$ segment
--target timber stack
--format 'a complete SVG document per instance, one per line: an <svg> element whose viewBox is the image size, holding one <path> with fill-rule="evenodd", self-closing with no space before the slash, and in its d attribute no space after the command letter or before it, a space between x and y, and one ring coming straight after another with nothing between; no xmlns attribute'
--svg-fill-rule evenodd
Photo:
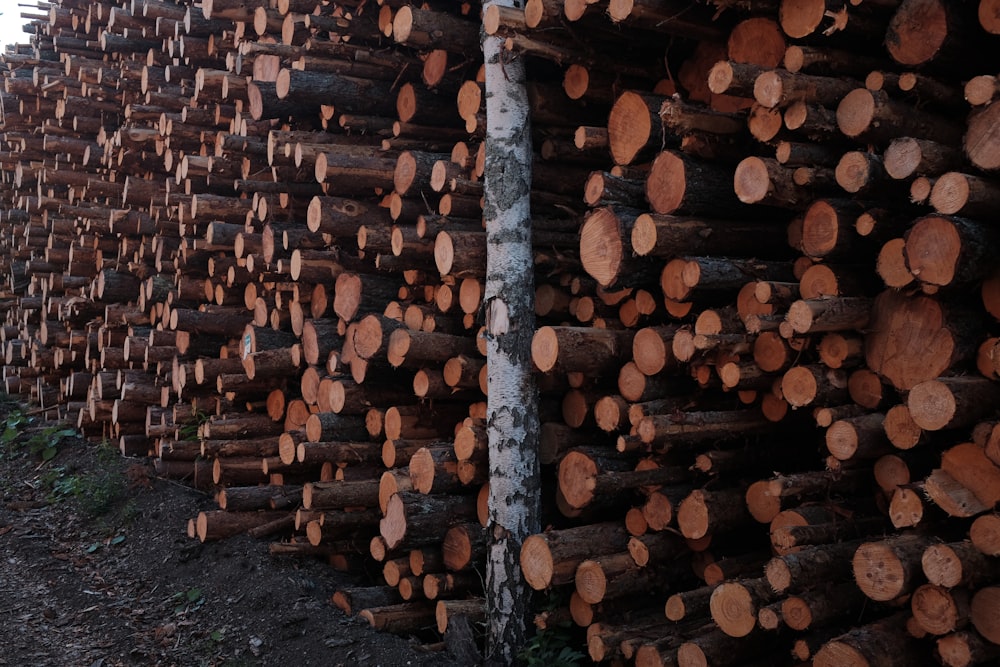
<svg viewBox="0 0 1000 667"><path fill-rule="evenodd" d="M1000 298L1000 271L990 219L1000 211L999 93L1000 3L933 0L628 1L528 0L523 11L494 6L277 0L59 0L22 13L31 38L3 54L2 137L3 380L7 391L37 401L47 417L73 420L90 438L115 440L125 456L153 456L159 473L214 492L220 509L191 518L188 533L204 542L246 532L271 540L272 553L323 557L339 569L381 571L372 585L338 591L332 602L394 633L445 632L450 617L484 618L481 573L486 545L485 361L479 313L487 274L481 204L485 117L479 50L480 25L528 63L535 159L532 190L538 327L530 350L538 373L546 531L525 541L520 564L530 587L563 593L564 605L536 617L539 628L574 622L592 659L639 665L842 665L987 664L1000 657Z"/></svg>

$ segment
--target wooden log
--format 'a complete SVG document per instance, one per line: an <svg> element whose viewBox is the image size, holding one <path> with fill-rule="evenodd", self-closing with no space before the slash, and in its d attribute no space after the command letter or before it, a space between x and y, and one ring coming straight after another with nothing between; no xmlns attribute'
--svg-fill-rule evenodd
<svg viewBox="0 0 1000 667"><path fill-rule="evenodd" d="M988 556L994 556L1000 554L1000 517L993 514L984 514L976 519L973 523L970 529L970 539L977 550Z"/></svg>
<svg viewBox="0 0 1000 667"><path fill-rule="evenodd" d="M778 257L774 253L784 240L784 230L780 226L757 222L744 222L736 220L713 220L680 216L643 213L636 218L631 230L631 246L633 251L641 256L674 257L682 247L684 255L707 256L718 255L735 257L749 255L760 257Z"/></svg>
<svg viewBox="0 0 1000 667"><path fill-rule="evenodd" d="M967 625L969 620L969 594L961 589L951 590L932 584L924 584L914 591L911 601L911 608L916 623L927 633L939 636L951 633Z"/></svg>
<svg viewBox="0 0 1000 667"><path fill-rule="evenodd" d="M436 623L435 606L432 602L421 601L417 602L405 602L401 604L366 608L361 610L357 615L369 623L374 629L400 634L408 634L434 627Z"/></svg>
<svg viewBox="0 0 1000 667"><path fill-rule="evenodd" d="M301 502L302 488L290 485L276 486L230 487L220 491L218 501L221 509L229 511L249 511L265 509L294 509Z"/></svg>
<svg viewBox="0 0 1000 667"><path fill-rule="evenodd" d="M656 148L666 145L665 139L699 130L724 134L734 134L740 131L741 127L735 116L711 111L698 105L632 91L627 91L618 97L613 106L608 121L608 140L615 163L622 165L630 164L643 155L650 155Z"/></svg>
<svg viewBox="0 0 1000 667"><path fill-rule="evenodd" d="M757 260L744 260L707 257L683 257L672 260L665 265L660 277L660 286L667 298L677 301L693 301L710 300L714 294L737 292L750 279L780 281L793 279L789 265L784 262L769 262Z"/></svg>
<svg viewBox="0 0 1000 667"><path fill-rule="evenodd" d="M977 249L980 243L989 243L991 231L971 221L941 216L927 216L918 220L905 236L904 255L911 273L922 282L938 286L961 285L985 278L989 273L981 254ZM938 241L932 242L932 237Z"/></svg>
<svg viewBox="0 0 1000 667"><path fill-rule="evenodd" d="M994 586L987 586L976 592L972 599L970 609L970 617L973 625L978 633L985 639L994 644L1000 644L1000 633L995 612L995 606L1000 598L1000 587Z"/></svg>
<svg viewBox="0 0 1000 667"><path fill-rule="evenodd" d="M801 407L815 402L826 403L841 403L846 398L847 376L842 372L820 366L797 366L788 370L781 379L781 392L784 399L793 407Z"/></svg>
<svg viewBox="0 0 1000 667"><path fill-rule="evenodd" d="M199 513L196 520L196 532L198 539L202 542L220 540L245 532L285 516L287 512L244 512L211 511Z"/></svg>
<svg viewBox="0 0 1000 667"><path fill-rule="evenodd" d="M875 299L869 324L870 335L866 337L865 357L867 366L899 389L907 390L920 383L938 377L953 364L961 346L952 328L945 320L944 308L939 302L925 296L907 297L897 293L885 292ZM900 336L900 327L905 318L906 323L906 336Z"/></svg>
<svg viewBox="0 0 1000 667"><path fill-rule="evenodd" d="M542 327L534 334L531 347L532 361L543 373L557 370L561 372L581 372L591 377L599 376L616 369L626 358L632 347L633 333L628 331L579 327Z"/></svg>
<svg viewBox="0 0 1000 667"><path fill-rule="evenodd" d="M971 426L989 412L987 406L999 398L994 395L995 385L985 378L961 376L963 377L945 377L920 383L912 388L907 397L907 405L914 423L922 429L933 431L949 428Z"/></svg>
<svg viewBox="0 0 1000 667"><path fill-rule="evenodd" d="M873 459L891 451L891 446L886 437L884 427L885 415L878 413L871 413L866 415L838 420L828 428L825 438L827 448L831 455L841 461Z"/></svg>
<svg viewBox="0 0 1000 667"><path fill-rule="evenodd" d="M1000 468L986 457L983 449L972 443L964 443L951 448L942 454L941 469L958 484L970 492L986 507L992 507L1000 498L1000 492L996 485L1000 475Z"/></svg>
<svg viewBox="0 0 1000 667"><path fill-rule="evenodd" d="M734 189L740 201L746 204L762 204L796 209L805 207L810 193L795 183L792 176L792 170L785 167L772 158L753 157L745 158L738 165L734 175Z"/></svg>
<svg viewBox="0 0 1000 667"><path fill-rule="evenodd" d="M737 436L742 433L750 433L763 428L768 422L755 410L736 410L734 411L712 411L648 416L642 418L636 428L637 432L643 443L658 445L674 445L686 442L693 442Z"/></svg>
<svg viewBox="0 0 1000 667"><path fill-rule="evenodd" d="M893 600L908 592L912 592L918 584L917 576L920 571L920 560L924 551L930 544L928 538L918 535L900 535L878 542L867 542L858 547L853 559L853 566L856 582L863 593L872 600L881 601Z"/></svg>
<svg viewBox="0 0 1000 667"><path fill-rule="evenodd" d="M598 460L579 449L570 452L560 461L558 471L559 488L566 503L574 509L582 509L598 499L617 497L627 489L657 485L669 485L684 482L690 477L686 469L675 467L655 467L643 470L623 471L601 471Z"/></svg>
<svg viewBox="0 0 1000 667"><path fill-rule="evenodd" d="M713 163L695 160L678 151L663 151L653 160L646 182L646 197L655 212L661 214L680 212L701 215L731 215L740 208L731 188L732 174L726 168Z"/></svg>
<svg viewBox="0 0 1000 667"><path fill-rule="evenodd" d="M958 142L961 130L943 118L929 114L893 100L883 91L872 91L859 87L844 96L837 108L837 124L841 132L849 138L876 144L886 145L895 138L907 136L953 145Z"/></svg>
<svg viewBox="0 0 1000 667"><path fill-rule="evenodd" d="M744 491L737 489L710 491L694 490L678 507L678 526L685 537L695 540L703 538L711 533L716 534L742 526L751 519L744 501Z"/></svg>
<svg viewBox="0 0 1000 667"><path fill-rule="evenodd" d="M900 613L867 625L858 627L829 641L816 654L812 662L819 667L833 667L833 665L904 665L919 662L919 653L916 645L906 633L904 614Z"/></svg>
<svg viewBox="0 0 1000 667"><path fill-rule="evenodd" d="M954 7L938 0L907 0L901 4L892 17L886 32L886 43L890 56L897 62L905 66L914 67L935 61L941 66L947 66L962 42L970 38L970 33L964 31L964 20Z"/></svg>
<svg viewBox="0 0 1000 667"><path fill-rule="evenodd" d="M773 590L780 594L805 591L824 581L840 581L849 576L851 571L850 558L861 544L855 540L835 544L811 546L795 552L785 554L769 561L765 568L765 575Z"/></svg>
<svg viewBox="0 0 1000 667"><path fill-rule="evenodd" d="M302 497L304 508L308 510L321 510L342 509L350 507L374 507L378 498L379 484L374 480L361 480L350 482L346 481L306 483L303 487Z"/></svg>
<svg viewBox="0 0 1000 667"><path fill-rule="evenodd" d="M982 636L970 629L958 632L937 639L937 652L943 664L949 667L967 667L974 664L981 664L997 658L1000 654L1000 648L984 640Z"/></svg>
<svg viewBox="0 0 1000 667"><path fill-rule="evenodd" d="M486 615L486 604L484 599L478 598L466 600L438 600L435 613L437 624L438 632L443 634L448 631L449 625L455 626L454 618L459 617L467 618L469 622L476 623L482 622Z"/></svg>
<svg viewBox="0 0 1000 667"><path fill-rule="evenodd" d="M769 523L784 509L790 508L781 506L785 503L799 503L802 498L822 497L828 494L831 489L840 488L847 490L860 489L867 480L866 476L857 471L834 472L830 471L807 472L776 476L770 479L755 482L748 487L746 495L746 504L752 516L761 523Z"/></svg>
<svg viewBox="0 0 1000 667"><path fill-rule="evenodd" d="M577 566L574 578L576 592L585 603L598 604L604 600L636 595L669 578L663 563L655 564L648 567L640 567L636 565L630 553L626 551L585 560Z"/></svg>
<svg viewBox="0 0 1000 667"><path fill-rule="evenodd" d="M443 540L450 523L473 519L476 515L475 498L463 496L427 496L407 492L395 494L389 498L384 516L380 522L380 532L387 545L391 549L399 548L404 543L412 547L430 544Z"/></svg>
<svg viewBox="0 0 1000 667"><path fill-rule="evenodd" d="M587 273L605 287L626 287L646 282L649 276L654 275L656 264L649 260L635 260L630 246L631 231L640 212L620 207L605 206L589 212L580 233L580 260Z"/></svg>
<svg viewBox="0 0 1000 667"><path fill-rule="evenodd" d="M522 547L520 557L521 568L527 582L534 590L542 590L552 585L562 585L572 582L576 567L586 558L618 552L627 548L629 534L617 521L600 524L592 524L561 530L550 531L527 537Z"/></svg>
<svg viewBox="0 0 1000 667"><path fill-rule="evenodd" d="M352 615L365 608L386 606L400 604L402 600L397 589L391 586L370 586L366 587L352 587L340 588L334 592L331 598L332 603L348 615Z"/></svg>
<svg viewBox="0 0 1000 667"><path fill-rule="evenodd" d="M766 108L785 107L795 102L803 102L830 107L836 104L856 87L855 81L844 79L788 72L779 68L761 73L757 78L754 85L754 96L757 102Z"/></svg>

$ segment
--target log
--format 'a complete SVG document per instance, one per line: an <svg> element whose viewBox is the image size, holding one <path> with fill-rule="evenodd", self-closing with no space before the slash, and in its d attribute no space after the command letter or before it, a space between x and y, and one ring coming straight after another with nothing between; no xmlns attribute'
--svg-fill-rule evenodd
<svg viewBox="0 0 1000 667"><path fill-rule="evenodd" d="M744 492L738 489L711 491L694 490L678 507L678 525L685 538L695 540L703 538L710 534L718 534L745 525L751 519L744 501Z"/></svg>
<svg viewBox="0 0 1000 667"><path fill-rule="evenodd" d="M655 467L643 470L625 471L602 471L599 466L600 461L580 450L568 452L560 461L558 471L559 489L566 503L574 509L584 509L596 499L615 498L628 489L658 485L668 485L677 484L688 480L689 474L686 469L679 467Z"/></svg>
<svg viewBox="0 0 1000 667"><path fill-rule="evenodd" d="M645 282L648 277L655 274L657 264L647 259L637 260L632 258L631 231L640 213L636 210L606 206L589 211L580 233L580 260L585 271L601 285L608 288L633 286Z"/></svg>
<svg viewBox="0 0 1000 667"><path fill-rule="evenodd" d="M977 632L985 639L994 644L1000 644L1000 630L995 612L995 606L1000 599L1000 587L994 586L987 586L976 592L972 599L970 607L970 619Z"/></svg>
<svg viewBox="0 0 1000 667"><path fill-rule="evenodd" d="M884 292L875 299L869 324L870 335L866 337L865 356L868 367L887 380L898 389L907 390L926 380L931 380L943 374L952 364L960 346L950 325L945 320L945 310L939 302L926 296L909 297L895 292ZM907 321L905 334L899 329L903 322Z"/></svg>
<svg viewBox="0 0 1000 667"><path fill-rule="evenodd" d="M679 151L663 151L653 160L645 187L646 197L655 212L661 214L680 212L699 215L730 215L741 209L731 189L732 175L727 168L708 162L694 160Z"/></svg>
<svg viewBox="0 0 1000 667"><path fill-rule="evenodd" d="M973 523L970 529L970 539L978 551L988 556L1000 555L1000 519L997 515L991 514L984 514L976 519Z"/></svg>
<svg viewBox="0 0 1000 667"><path fill-rule="evenodd" d="M974 664L981 664L997 658L1000 654L1000 648L986 641L975 630L965 630L942 637L937 640L937 653L940 657L941 662L948 667L967 667Z"/></svg>
<svg viewBox="0 0 1000 667"><path fill-rule="evenodd" d="M971 377L943 377L939 379L923 382L913 387L907 397L907 405L914 423L922 429L933 431L944 429L971 426L989 412L987 406L999 397L994 395L995 385L985 378Z"/></svg>
<svg viewBox="0 0 1000 667"><path fill-rule="evenodd" d="M631 248L639 256L672 257L677 256L679 248L684 248L684 254L695 256L711 256L716 255L737 257L748 255L764 258L781 258L780 250L785 237L784 227L763 222L745 222L737 220L713 220L694 217L643 213L636 218L631 230Z"/></svg>
<svg viewBox="0 0 1000 667"><path fill-rule="evenodd" d="M587 327L542 327L533 335L531 347L532 360L537 368L543 372L581 372L590 377L598 376L615 370L626 358L632 347L633 333L627 330L598 329Z"/></svg>
<svg viewBox="0 0 1000 667"><path fill-rule="evenodd" d="M529 536L521 547L520 563L525 579L534 590L543 590L553 585L572 583L576 567L586 558L618 552L627 548L629 534L617 521L600 524L592 524L561 530L556 530Z"/></svg>
<svg viewBox="0 0 1000 667"><path fill-rule="evenodd" d="M929 538L918 535L899 535L879 542L867 542L858 547L853 559L853 567L855 580L863 593L872 600L881 601L889 601L914 590L918 584L917 576L920 571L920 560L924 551L930 544Z"/></svg>
<svg viewBox="0 0 1000 667"><path fill-rule="evenodd" d="M809 198L809 191L793 182L793 170L785 167L772 158L753 157L745 158L738 165L734 175L734 189L739 200L746 204L760 204L795 209L804 208Z"/></svg>
<svg viewBox="0 0 1000 667"><path fill-rule="evenodd" d="M967 284L984 278L990 273L976 244L989 242L989 231L970 221L940 216L929 216L919 219L905 236L904 254L911 273L923 282L940 286ZM932 237L939 239L934 245L931 241Z"/></svg>
<svg viewBox="0 0 1000 667"><path fill-rule="evenodd" d="M958 484L970 492L986 507L993 507L1000 499L1000 487L996 486L1000 478L1000 468L987 458L983 449L972 443L964 443L951 448L942 454L941 469Z"/></svg>
<svg viewBox="0 0 1000 667"><path fill-rule="evenodd" d="M906 621L903 612L867 625L858 627L826 643L816 654L812 663L818 667L877 665L891 666L919 663L920 657L918 647L907 634L905 630Z"/></svg>
<svg viewBox="0 0 1000 667"><path fill-rule="evenodd" d="M389 498L383 517L379 524L381 534L389 549L396 549L405 544L411 547L421 546L438 542L443 539L451 523L474 519L476 515L475 498L463 496L426 496L410 492L396 493Z"/></svg>
<svg viewBox="0 0 1000 667"><path fill-rule="evenodd" d="M219 511L199 512L196 521L196 534L200 542L222 540L282 518L288 513L280 511L242 512Z"/></svg>
<svg viewBox="0 0 1000 667"><path fill-rule="evenodd" d="M420 601L409 603L405 602L401 604L366 608L361 610L357 615L369 623L374 629L400 634L414 633L428 628L432 628L436 625L435 605L430 602Z"/></svg>
<svg viewBox="0 0 1000 667"><path fill-rule="evenodd" d="M844 96L837 108L836 118L839 129L845 136L860 141L886 146L895 138L908 136L946 144L957 144L962 130L945 119L922 111L917 111L908 105L893 100L883 91L872 91L859 87Z"/></svg>
<svg viewBox="0 0 1000 667"><path fill-rule="evenodd" d="M782 601L780 606L782 618L789 628L799 631L820 627L843 620L851 614L852 610L864 604L864 597L853 583L846 582L788 597Z"/></svg>
<svg viewBox="0 0 1000 667"><path fill-rule="evenodd" d="M943 66L947 66L947 61L970 35L963 30L964 26L958 11L947 3L936 0L905 0L894 13L886 32L886 45L890 55L895 61L905 66L914 67L935 61Z"/></svg>
<svg viewBox="0 0 1000 667"><path fill-rule="evenodd" d="M914 591L911 601L911 608L916 623L929 634L940 636L953 632L967 625L969 620L969 596L967 592L959 589L951 591L943 587L932 584L924 584Z"/></svg>
<svg viewBox="0 0 1000 667"><path fill-rule="evenodd" d="M402 600L397 589L391 586L369 586L365 587L348 587L335 590L330 601L347 615L353 615L362 609L400 604Z"/></svg>
<svg viewBox="0 0 1000 667"><path fill-rule="evenodd" d="M802 102L830 107L839 102L857 86L853 80L787 72L778 68L759 74L754 85L754 97L758 103L767 108L786 107L795 102Z"/></svg>
<svg viewBox="0 0 1000 667"><path fill-rule="evenodd" d="M773 590L780 594L801 592L809 589L824 581L837 581L845 579L850 574L851 568L850 558L861 544L857 541L848 541L835 544L811 546L770 560L765 567L765 575Z"/></svg>
<svg viewBox="0 0 1000 667"><path fill-rule="evenodd" d="M360 481L315 482L304 484L302 492L303 507L308 510L319 510L342 509L350 507L375 507L378 499L379 483L375 480L358 480Z"/></svg>

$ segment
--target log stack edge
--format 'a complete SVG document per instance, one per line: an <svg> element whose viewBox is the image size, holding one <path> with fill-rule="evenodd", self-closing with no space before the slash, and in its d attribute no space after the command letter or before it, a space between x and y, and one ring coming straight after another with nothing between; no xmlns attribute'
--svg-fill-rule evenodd
<svg viewBox="0 0 1000 667"><path fill-rule="evenodd" d="M214 492L220 509L191 518L187 533L205 542L244 532L271 540L272 553L324 558L337 568L381 573L367 587L339 591L331 602L385 630L407 634L445 633L450 617L484 618L481 571L486 542L485 348L480 336L486 241L481 219L484 115L479 30L504 37L511 57L527 59L536 157L532 195L538 323L531 350L540 386L545 532L527 539L520 556L525 579L557 603L535 618L538 628L579 625L580 648L596 661L639 665L993 665L1000 651L1000 263L997 259L1000 170L1000 2L925 0L528 1L523 11L471 3L333 2L318 0L40 0L22 12L28 41L4 52L0 98L0 229L5 390L37 402L47 419L69 419L94 440L112 439L126 456L153 456L159 474Z"/></svg>

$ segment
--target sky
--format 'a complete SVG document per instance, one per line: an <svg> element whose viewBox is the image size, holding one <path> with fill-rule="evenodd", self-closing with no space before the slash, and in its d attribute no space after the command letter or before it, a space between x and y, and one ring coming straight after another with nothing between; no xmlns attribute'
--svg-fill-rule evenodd
<svg viewBox="0 0 1000 667"><path fill-rule="evenodd" d="M44 11L35 9L18 7L18 4L35 4L30 0L0 0L0 37L0 42L4 46L14 43L28 43L29 35L21 30L21 26L28 21L19 17L22 11L30 13L45 13Z"/></svg>

